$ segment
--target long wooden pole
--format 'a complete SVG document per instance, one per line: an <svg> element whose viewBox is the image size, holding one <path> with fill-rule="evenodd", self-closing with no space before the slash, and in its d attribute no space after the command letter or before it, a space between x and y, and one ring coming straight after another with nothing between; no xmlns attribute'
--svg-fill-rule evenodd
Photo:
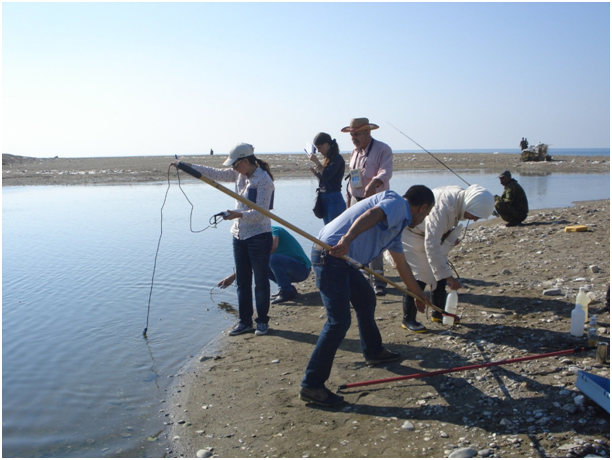
<svg viewBox="0 0 612 460"><path fill-rule="evenodd" d="M176 167L196 178L201 180L211 186L239 201L251 208L265 215L271 219L290 229L316 244L329 251L333 248L304 231L251 201L232 191L213 180L208 178L198 171L185 163L180 161L176 163ZM446 312L426 299L422 299L415 294L403 287L379 274L355 260L347 256L343 256L344 259L353 265L384 281L404 293L424 303L428 306L444 315L452 317L457 321L461 319L456 315Z"/></svg>

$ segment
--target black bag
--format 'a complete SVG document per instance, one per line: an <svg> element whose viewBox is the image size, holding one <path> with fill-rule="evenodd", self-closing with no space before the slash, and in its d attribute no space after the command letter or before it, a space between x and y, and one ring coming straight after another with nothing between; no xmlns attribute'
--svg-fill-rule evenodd
<svg viewBox="0 0 612 460"><path fill-rule="evenodd" d="M314 202L313 212L316 217L320 219L322 219L324 216L323 202L319 187L318 189L317 187L316 193L315 204Z"/></svg>

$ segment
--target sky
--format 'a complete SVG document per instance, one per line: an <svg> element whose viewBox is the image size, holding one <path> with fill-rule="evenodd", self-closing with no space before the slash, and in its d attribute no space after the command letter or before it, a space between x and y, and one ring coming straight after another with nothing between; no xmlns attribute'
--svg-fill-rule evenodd
<svg viewBox="0 0 612 460"><path fill-rule="evenodd" d="M521 137L563 148L608 148L610 144L610 3L10 3L2 2L2 152L35 157L77 157L194 154L227 152L238 142L252 143L256 153L298 152L320 131L331 133L344 152L352 149L349 135L339 131L354 118L365 117L381 127L372 135L397 150L419 149L389 124L393 125L427 149L489 149L517 148Z"/></svg>

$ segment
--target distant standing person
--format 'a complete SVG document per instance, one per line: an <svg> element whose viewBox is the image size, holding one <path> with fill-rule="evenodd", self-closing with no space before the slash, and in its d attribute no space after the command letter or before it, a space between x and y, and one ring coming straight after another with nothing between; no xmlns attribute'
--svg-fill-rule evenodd
<svg viewBox="0 0 612 460"><path fill-rule="evenodd" d="M310 168L311 172L319 179L319 192L323 201L323 208L324 212L323 221L325 225L334 219L347 209L341 193L342 185L342 181L345 171L345 162L339 151L339 147L335 139L332 139L329 134L321 132L315 136L313 143L323 158L322 164L315 155L310 155L310 159L314 162L316 166Z"/></svg>
<svg viewBox="0 0 612 460"><path fill-rule="evenodd" d="M383 348L381 335L375 320L376 297L365 277L357 267L348 263L343 256L347 256L364 265L384 250L388 249L401 279L410 291L420 298L424 295L413 275L404 255L401 240L402 230L407 226L415 226L421 223L434 206L434 195L430 189L420 184L410 188L403 197L392 191L383 192L365 199L348 209L320 231L317 239L332 247L329 251L317 244L312 247L311 260L316 277L316 284L326 309L327 318L307 366L299 394L300 400L324 406L334 406L342 403L344 398L326 389L325 382L329 379L335 356L351 324L351 305L355 311L363 354L367 365L374 365L400 360L402 355Z"/></svg>
<svg viewBox="0 0 612 460"><path fill-rule="evenodd" d="M506 227L520 226L527 217L529 211L527 198L524 189L520 186L516 180L512 178L510 171L506 170L498 176L500 182L504 187L504 191L501 197L495 194L495 209L502 219L507 222Z"/></svg>
<svg viewBox="0 0 612 460"><path fill-rule="evenodd" d="M349 126L342 128L342 132L349 133L355 148L352 152L349 162L350 179L347 188L347 208L362 200L380 192L389 190L389 182L392 175L393 163L393 156L391 148L386 144L372 138L371 131L379 128L377 124L370 123L368 118L357 118L351 120ZM382 253L371 261L369 268L382 275L384 272L383 257ZM386 283L375 277L373 284L376 295L381 296L386 295Z"/></svg>
<svg viewBox="0 0 612 460"><path fill-rule="evenodd" d="M520 145L521 151L522 151L528 148L528 143L526 139L526 138L523 137L520 143Z"/></svg>
<svg viewBox="0 0 612 460"><path fill-rule="evenodd" d="M227 220L234 220L231 230L236 276L239 311L239 321L230 332L230 336L253 332L253 296L252 281L255 280L255 302L257 313L255 335L263 335L268 333L270 298L269 263L273 240L271 224L271 219L236 199L236 210L227 210L228 215L223 218ZM268 163L255 157L253 145L241 143L230 149L229 156L222 165L231 167L231 169L215 168L178 161L171 164L178 166L179 162L185 164L200 172L203 176L216 181L234 182L236 194L248 199L263 209L270 210L273 206L274 187L273 178Z"/></svg>
<svg viewBox="0 0 612 460"><path fill-rule="evenodd" d="M214 153L213 149L210 149L210 155L213 155Z"/></svg>

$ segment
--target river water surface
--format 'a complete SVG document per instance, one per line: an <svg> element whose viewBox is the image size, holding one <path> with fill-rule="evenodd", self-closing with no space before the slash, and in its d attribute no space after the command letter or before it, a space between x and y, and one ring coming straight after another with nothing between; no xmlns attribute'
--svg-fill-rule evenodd
<svg viewBox="0 0 612 460"><path fill-rule="evenodd" d="M3 246L2 261L3 457L72 457L163 456L166 450L155 438L164 428L163 411L173 376L212 339L235 322L236 295L233 287L223 291L213 288L219 280L234 270L228 221L199 233L191 233L189 219L191 207L173 178L163 212L163 228L160 212L167 188L167 183L129 186L3 187L2 213ZM534 176L516 175L529 197L531 209L568 206L575 200L601 199L610 197L609 174L551 174ZM310 212L317 183L312 179L276 180L275 214L316 236L322 224ZM183 188L196 209L193 218L194 231L208 227L211 215L233 207L233 199L203 183L183 183ZM423 184L430 186L466 185L448 171L396 172L390 185L402 195L410 185ZM498 195L502 189L496 178L480 171L460 172L469 183L479 183ZM155 253L163 229L152 297L147 338L143 338ZM310 244L303 236L295 235L307 251Z"/></svg>

